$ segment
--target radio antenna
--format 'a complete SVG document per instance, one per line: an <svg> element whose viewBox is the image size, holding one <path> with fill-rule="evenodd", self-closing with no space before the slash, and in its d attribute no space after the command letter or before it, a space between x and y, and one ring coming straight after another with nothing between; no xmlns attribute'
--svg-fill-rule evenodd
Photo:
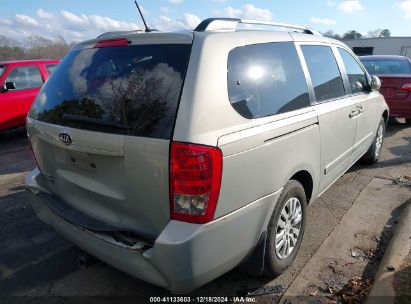
<svg viewBox="0 0 411 304"><path fill-rule="evenodd" d="M134 1L137 8L144 24L145 28L145 32L151 32L151 29L148 27L142 12L140 7L137 1L138 0L136 0Z"/></svg>

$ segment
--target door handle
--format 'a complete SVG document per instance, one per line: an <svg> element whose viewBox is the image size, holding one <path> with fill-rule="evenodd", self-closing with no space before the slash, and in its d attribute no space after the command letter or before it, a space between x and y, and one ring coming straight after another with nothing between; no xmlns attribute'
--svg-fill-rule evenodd
<svg viewBox="0 0 411 304"><path fill-rule="evenodd" d="M353 118L360 115L361 113L361 111L359 110L352 110L349 115L349 118Z"/></svg>
<svg viewBox="0 0 411 304"><path fill-rule="evenodd" d="M365 110L363 106L361 105L357 105L356 107L361 113Z"/></svg>

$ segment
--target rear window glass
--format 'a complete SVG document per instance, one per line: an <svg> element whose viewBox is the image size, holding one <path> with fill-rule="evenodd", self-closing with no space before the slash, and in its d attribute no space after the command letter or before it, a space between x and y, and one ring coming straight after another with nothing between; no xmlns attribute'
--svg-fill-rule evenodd
<svg viewBox="0 0 411 304"><path fill-rule="evenodd" d="M229 100L236 111L241 115L249 119L267 116L299 109L310 106L310 102L305 78L302 69L294 44L290 42L279 42L277 43L271 43L251 45L237 48L230 52L228 60L228 84Z"/></svg>
<svg viewBox="0 0 411 304"><path fill-rule="evenodd" d="M145 137L167 139L171 138L179 100L188 63L191 45L145 45L141 46L126 46L106 48L96 48L70 52L57 67L40 92L34 103L29 115L34 118L44 122L70 127L94 131Z"/></svg>
<svg viewBox="0 0 411 304"><path fill-rule="evenodd" d="M0 78L6 69L6 66L4 65L0 65Z"/></svg>
<svg viewBox="0 0 411 304"><path fill-rule="evenodd" d="M302 49L312 81L316 98L316 101L320 102L340 97L345 95L345 90L341 74L333 53L330 47L326 46L316 46L310 45L308 46L302 46Z"/></svg>
<svg viewBox="0 0 411 304"><path fill-rule="evenodd" d="M385 60L377 59L373 60L367 59L365 60L360 58L368 72L371 74L375 74L379 75L386 74L411 74L411 65L408 61L404 60L395 60L389 59Z"/></svg>

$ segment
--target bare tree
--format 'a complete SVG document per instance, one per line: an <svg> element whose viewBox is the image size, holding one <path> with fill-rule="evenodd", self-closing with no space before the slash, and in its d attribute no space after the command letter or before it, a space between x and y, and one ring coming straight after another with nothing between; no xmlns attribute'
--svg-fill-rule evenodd
<svg viewBox="0 0 411 304"><path fill-rule="evenodd" d="M18 47L0 46L0 61L20 60L24 58L25 56L23 49L22 49Z"/></svg>
<svg viewBox="0 0 411 304"><path fill-rule="evenodd" d="M323 33L322 32L323 36L331 38L340 40L342 39L341 35L335 33L331 30L329 30L327 31Z"/></svg>
<svg viewBox="0 0 411 304"><path fill-rule="evenodd" d="M9 60L32 59L59 59L63 58L74 45L74 43L68 43L62 36L58 35L53 40L49 39L39 36L33 36L26 38L23 42L21 47L0 47L0 61Z"/></svg>
<svg viewBox="0 0 411 304"><path fill-rule="evenodd" d="M56 59L60 59L64 57L72 47L73 47L74 43L67 43L65 39L62 36L58 35L52 42L52 43L47 49L47 58Z"/></svg>
<svg viewBox="0 0 411 304"><path fill-rule="evenodd" d="M375 29L377 30L370 31L367 33L367 37L374 38L386 37L390 37L391 35L391 31L388 29Z"/></svg>
<svg viewBox="0 0 411 304"><path fill-rule="evenodd" d="M23 45L26 51L25 50L26 56L24 56L28 59L41 59L46 58L48 48L52 45L52 41L43 37L37 36L32 36L25 39Z"/></svg>

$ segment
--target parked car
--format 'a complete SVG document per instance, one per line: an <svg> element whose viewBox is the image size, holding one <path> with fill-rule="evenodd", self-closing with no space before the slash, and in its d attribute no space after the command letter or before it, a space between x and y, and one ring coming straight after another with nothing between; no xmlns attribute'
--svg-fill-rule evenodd
<svg viewBox="0 0 411 304"><path fill-rule="evenodd" d="M389 107L390 111L390 116L394 117L405 118L407 124L411 124L411 60L407 57L403 56L385 55L375 55L371 56L362 56L360 59L370 74L378 76L381 80L382 85L380 91L384 96Z"/></svg>
<svg viewBox="0 0 411 304"><path fill-rule="evenodd" d="M14 61L0 62L0 131L20 126L25 124L27 114L33 101L40 90L41 87L55 68L59 61L55 60L26 60L24 61Z"/></svg>
<svg viewBox="0 0 411 304"><path fill-rule="evenodd" d="M279 275L292 263L300 247L307 218L307 204L314 201L360 158L369 163L375 163L380 156L389 109L379 91L378 77L370 77L360 62L342 42L323 37L312 30L290 25L290 31L234 30L238 24L261 24L256 21L217 18L205 20L192 32L124 34L79 43L65 58L42 89L31 109L28 119L28 133L37 167L26 179L32 206L39 217L77 245L102 260L134 276L178 293L186 293L214 279L237 266L252 274ZM297 28L305 33L294 33Z"/></svg>

